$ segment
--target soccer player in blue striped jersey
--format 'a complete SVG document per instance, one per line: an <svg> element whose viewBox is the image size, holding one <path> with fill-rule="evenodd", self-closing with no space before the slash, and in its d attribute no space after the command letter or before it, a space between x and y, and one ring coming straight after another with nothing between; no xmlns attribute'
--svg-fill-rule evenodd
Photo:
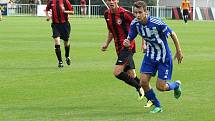
<svg viewBox="0 0 215 121"><path fill-rule="evenodd" d="M167 39L169 35L172 39L174 43L176 50L175 58L177 58L179 64L180 63L182 62L183 56L181 48L176 33L171 30L161 19L154 17L148 15L147 12L146 7L146 3L143 1L137 1L134 5L134 9L135 17L136 17L132 22L130 26L130 31L127 39L124 40L124 44L126 47L130 45L131 41L135 39L138 34L146 41L147 48L146 53L142 62L142 65L140 70L141 74L141 85L145 91L145 95L147 99L152 101L154 105L154 108L149 112L154 113L162 112L162 108L159 100L157 99L155 94L152 88L149 83L151 78L151 77L156 75L156 72L158 72L158 76L156 84L157 89L160 91L169 91L173 90L175 98L178 99L181 95L181 83L179 80L174 82L168 82L166 81L171 80L173 63L172 65L172 57L170 49L168 46Z"/></svg>

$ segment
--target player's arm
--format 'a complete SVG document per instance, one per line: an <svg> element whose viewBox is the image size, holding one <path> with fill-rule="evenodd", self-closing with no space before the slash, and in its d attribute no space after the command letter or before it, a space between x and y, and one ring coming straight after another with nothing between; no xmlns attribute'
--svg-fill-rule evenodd
<svg viewBox="0 0 215 121"><path fill-rule="evenodd" d="M74 11L64 11L64 13L71 14L73 15L74 13Z"/></svg>
<svg viewBox="0 0 215 121"><path fill-rule="evenodd" d="M170 35L174 43L176 50L176 52L174 58L177 58L179 64L180 62L181 64L183 57L183 55L180 45L178 38L175 32L172 32Z"/></svg>
<svg viewBox="0 0 215 121"><path fill-rule="evenodd" d="M142 38L141 51L141 52L145 53L146 51L146 43L144 39L145 38Z"/></svg>
<svg viewBox="0 0 215 121"><path fill-rule="evenodd" d="M179 64L180 63L182 62L183 56L179 41L177 36L175 32L170 29L167 25L167 24L162 21L161 22L163 23L158 26L159 27L159 31L161 31L167 38L170 34L170 36L172 39L174 43L176 49L176 53L174 57L175 58L177 58Z"/></svg>
<svg viewBox="0 0 215 121"><path fill-rule="evenodd" d="M45 10L45 12L47 19L46 19L48 22L51 18L51 16L49 16L48 11Z"/></svg>
<svg viewBox="0 0 215 121"><path fill-rule="evenodd" d="M102 44L101 49L102 51L106 51L109 45L113 38L113 35L111 31L111 25L108 24L108 18L109 20L108 15L108 11L107 9L104 13L104 16L106 23L108 31L107 37L106 41Z"/></svg>
<svg viewBox="0 0 215 121"><path fill-rule="evenodd" d="M52 18L51 17L48 12L49 11L51 10L51 1L49 0L47 4L46 9L44 11L47 18L46 20L48 21Z"/></svg>
<svg viewBox="0 0 215 121"><path fill-rule="evenodd" d="M71 4L68 0L64 1L66 2L64 10L64 13L71 14L72 14L73 16L74 12L73 8Z"/></svg>
<svg viewBox="0 0 215 121"><path fill-rule="evenodd" d="M191 9L190 2L188 2L189 10L188 8L189 12L190 13L191 13Z"/></svg>
<svg viewBox="0 0 215 121"><path fill-rule="evenodd" d="M136 25L134 21L133 20L130 26L130 31L129 31L127 39L125 39L123 43L125 47L129 47L130 46L130 42L134 40L136 37L138 33L137 30Z"/></svg>
<svg viewBox="0 0 215 121"><path fill-rule="evenodd" d="M183 13L184 6L183 8L184 5L184 2L182 0L182 3L180 7L181 13Z"/></svg>
<svg viewBox="0 0 215 121"><path fill-rule="evenodd" d="M65 10L64 13L71 14L73 15L74 13L74 11L71 11Z"/></svg>
<svg viewBox="0 0 215 121"><path fill-rule="evenodd" d="M129 12L131 11L126 10L124 16L125 14L125 18L129 24L130 24L135 17L133 14L134 13Z"/></svg>
<svg viewBox="0 0 215 121"><path fill-rule="evenodd" d="M113 38L113 34L109 31L107 36L107 40L105 41L101 47L102 52L103 51L107 51L106 50L108 47Z"/></svg>

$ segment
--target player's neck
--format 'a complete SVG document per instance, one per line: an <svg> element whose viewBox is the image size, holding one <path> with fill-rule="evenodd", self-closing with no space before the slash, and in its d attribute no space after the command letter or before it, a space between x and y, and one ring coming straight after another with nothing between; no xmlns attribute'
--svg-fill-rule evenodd
<svg viewBox="0 0 215 121"><path fill-rule="evenodd" d="M145 24L146 26L147 22L148 17L146 15L146 18L145 16L141 22L144 26Z"/></svg>
<svg viewBox="0 0 215 121"><path fill-rule="evenodd" d="M113 9L111 9L112 14L113 13L116 13L118 10L119 6L118 5Z"/></svg>

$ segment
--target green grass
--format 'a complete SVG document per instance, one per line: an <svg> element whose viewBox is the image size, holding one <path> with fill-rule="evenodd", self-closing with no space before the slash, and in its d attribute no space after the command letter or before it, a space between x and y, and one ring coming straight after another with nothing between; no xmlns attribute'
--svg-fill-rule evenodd
<svg viewBox="0 0 215 121"><path fill-rule="evenodd" d="M54 52L54 47L51 32L50 23L45 21L44 17L5 17L3 21L0 21L0 121L213 121L215 118L215 95L214 91L215 79L215 39L214 34L215 22L189 22L187 26L181 21L166 21L169 25L177 34L183 50L184 56L183 64L178 65L176 61L174 63L173 80L180 79L183 85L183 89L182 98L176 101L173 97L173 92L167 92L165 93L156 91L157 95L161 102L164 112L157 114L150 114L149 109L143 108L145 101L141 102L136 101L137 95L134 89L115 79L112 73L116 58L114 47L112 42L107 52L100 52L100 46L105 40L107 35L107 31L104 19L72 18L71 22L72 26L71 39L71 52L72 64L70 67L66 66L62 69L57 69L57 61ZM137 52L134 57L136 63L138 73L143 55L140 51L140 40L138 37L137 42ZM174 52L174 45L170 39L170 46ZM155 77L151 82L155 88Z"/></svg>

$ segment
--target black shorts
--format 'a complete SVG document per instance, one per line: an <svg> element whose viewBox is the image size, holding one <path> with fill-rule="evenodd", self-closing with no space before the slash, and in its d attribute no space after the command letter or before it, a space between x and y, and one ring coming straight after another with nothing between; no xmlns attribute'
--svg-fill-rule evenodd
<svg viewBox="0 0 215 121"><path fill-rule="evenodd" d="M189 13L188 9L184 9L183 12L184 17L185 15L189 15Z"/></svg>
<svg viewBox="0 0 215 121"><path fill-rule="evenodd" d="M65 41L68 41L70 35L71 27L69 22L64 22L66 23L52 23L51 25L53 34L52 37L55 38L59 37Z"/></svg>
<svg viewBox="0 0 215 121"><path fill-rule="evenodd" d="M123 50L119 53L118 58L116 64L117 65L125 65L125 69L124 70L125 72L130 69L135 69L135 66L133 58L133 53L125 49Z"/></svg>

